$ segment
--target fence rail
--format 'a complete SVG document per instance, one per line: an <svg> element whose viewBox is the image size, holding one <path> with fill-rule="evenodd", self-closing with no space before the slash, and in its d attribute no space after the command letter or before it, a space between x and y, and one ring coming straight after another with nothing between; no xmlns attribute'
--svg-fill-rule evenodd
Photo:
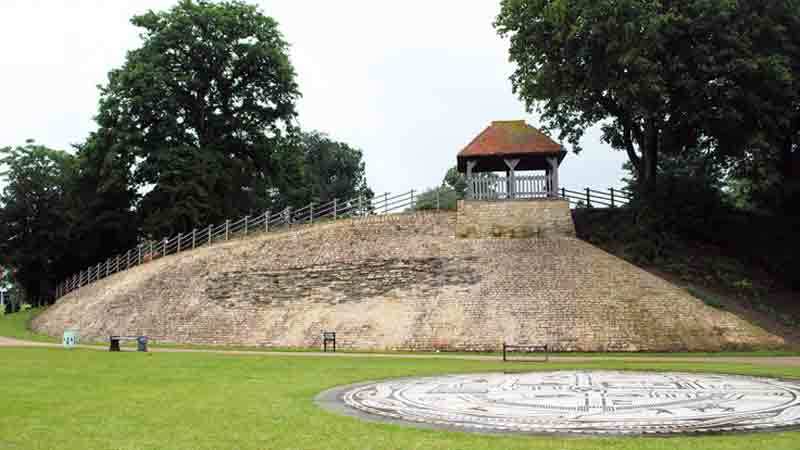
<svg viewBox="0 0 800 450"><path fill-rule="evenodd" d="M415 202L418 194L412 190L407 192L396 194L387 193L370 198L360 197L343 201L336 199L321 204L313 203L297 209L287 208L277 212L268 211L254 216L247 216L183 233L167 238L142 242L137 246L80 271L58 284L55 294L56 299L70 292L116 273L159 258L204 246L257 232L268 232L288 229L295 226L324 221L391 213L415 208Z"/></svg>
<svg viewBox="0 0 800 450"><path fill-rule="evenodd" d="M631 198L631 194L628 190L611 188L607 191L602 191L586 188L581 191L577 191L564 188L560 189L560 197L569 201L572 206L579 208L607 208L626 207Z"/></svg>
<svg viewBox="0 0 800 450"><path fill-rule="evenodd" d="M164 239L144 241L137 246L82 270L58 284L55 294L56 300L70 292L114 274L165 256L258 232L270 232L289 229L295 226L340 219L392 213L416 209L416 202L419 196L417 191L413 190L397 194L386 193L370 198L360 197L343 201L337 199L321 204L312 203L296 210L289 208L276 212L267 211L257 215L249 215L232 221L228 220L220 224L199 228ZM581 192L562 188L557 195L569 201L573 207L624 207L630 199L630 194L626 191L612 188L608 191L600 191L587 188ZM549 196L547 176L516 177L515 198L544 198ZM503 181L494 180L490 183L471 186L486 199L496 200L508 198L508 184ZM439 209L438 189L435 209ZM490 192L489 188L497 189Z"/></svg>

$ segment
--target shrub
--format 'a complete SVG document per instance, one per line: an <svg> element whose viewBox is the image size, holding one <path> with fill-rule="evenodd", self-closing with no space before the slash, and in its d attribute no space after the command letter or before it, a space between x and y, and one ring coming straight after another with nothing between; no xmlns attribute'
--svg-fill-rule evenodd
<svg viewBox="0 0 800 450"><path fill-rule="evenodd" d="M718 309L724 309L725 307L724 303L720 299L713 295L690 286L687 290L690 294L699 299L708 306Z"/></svg>
<svg viewBox="0 0 800 450"><path fill-rule="evenodd" d="M455 210L457 207L457 201L459 197L458 193L453 189L447 186L440 186L423 191L416 199L415 206L417 210L434 210L438 209L443 210ZM437 192L438 194L438 206L437 203Z"/></svg>

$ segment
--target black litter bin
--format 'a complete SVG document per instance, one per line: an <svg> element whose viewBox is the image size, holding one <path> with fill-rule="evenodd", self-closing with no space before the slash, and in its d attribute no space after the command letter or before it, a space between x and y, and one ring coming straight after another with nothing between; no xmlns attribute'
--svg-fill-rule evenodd
<svg viewBox="0 0 800 450"><path fill-rule="evenodd" d="M139 336L137 339L137 351L142 352L147 352L147 346L148 340L147 336Z"/></svg>

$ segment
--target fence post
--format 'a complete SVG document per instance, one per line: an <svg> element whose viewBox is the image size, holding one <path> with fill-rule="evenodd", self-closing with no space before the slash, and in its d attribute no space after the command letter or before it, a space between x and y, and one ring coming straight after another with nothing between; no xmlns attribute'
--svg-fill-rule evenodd
<svg viewBox="0 0 800 450"><path fill-rule="evenodd" d="M287 206L285 212L285 219L284 219L288 226L288 228L291 228L292 222L292 212L291 207Z"/></svg>
<svg viewBox="0 0 800 450"><path fill-rule="evenodd" d="M142 256L141 245L140 243L137 247L138 251L138 264L141 265L142 263Z"/></svg>
<svg viewBox="0 0 800 450"><path fill-rule="evenodd" d="M359 195L358 200L358 215L361 216L363 215L362 199L362 195Z"/></svg>
<svg viewBox="0 0 800 450"><path fill-rule="evenodd" d="M182 233L179 233L177 239L177 249L176 253L180 253L181 251L181 247Z"/></svg>
<svg viewBox="0 0 800 450"><path fill-rule="evenodd" d="M337 218L337 200L338 199L334 198L333 203L333 217L335 221Z"/></svg>
<svg viewBox="0 0 800 450"><path fill-rule="evenodd" d="M384 213L387 213L388 211L388 192L385 192L384 197Z"/></svg>
<svg viewBox="0 0 800 450"><path fill-rule="evenodd" d="M266 213L265 211L265 232L269 233L270 210L269 212L269 209Z"/></svg>
<svg viewBox="0 0 800 450"><path fill-rule="evenodd" d="M567 199L566 195L566 191L564 187L562 187L561 190L561 194L562 198Z"/></svg>
<svg viewBox="0 0 800 450"><path fill-rule="evenodd" d="M411 210L414 211L416 210L414 199L414 192L413 188L410 192L410 200Z"/></svg>
<svg viewBox="0 0 800 450"><path fill-rule="evenodd" d="M614 188L612 186L610 189L611 203L611 207L614 208L615 206Z"/></svg>
<svg viewBox="0 0 800 450"><path fill-rule="evenodd" d="M587 187L586 190L586 206L587 208L591 207L590 198L590 188Z"/></svg>
<svg viewBox="0 0 800 450"><path fill-rule="evenodd" d="M209 225L208 232L208 244L210 245L212 242L213 238L212 233L213 225Z"/></svg>
<svg viewBox="0 0 800 450"><path fill-rule="evenodd" d="M244 235L246 236L248 233L248 226L249 216L245 216L244 221Z"/></svg>
<svg viewBox="0 0 800 450"><path fill-rule="evenodd" d="M165 238L163 242L162 255L163 256L161 257L166 256L168 240L168 238Z"/></svg>
<svg viewBox="0 0 800 450"><path fill-rule="evenodd" d="M195 249L196 247L196 229L193 229L192 234L192 249Z"/></svg>
<svg viewBox="0 0 800 450"><path fill-rule="evenodd" d="M226 219L225 224L225 239L226 241L229 240L229 223L230 223L229 219Z"/></svg>
<svg viewBox="0 0 800 450"><path fill-rule="evenodd" d="M438 186L436 189L436 210L439 211L440 209L440 189Z"/></svg>

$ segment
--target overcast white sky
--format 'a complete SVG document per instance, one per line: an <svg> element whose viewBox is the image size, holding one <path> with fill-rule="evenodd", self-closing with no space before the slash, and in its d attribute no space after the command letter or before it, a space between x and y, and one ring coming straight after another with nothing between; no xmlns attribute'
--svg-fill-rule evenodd
<svg viewBox="0 0 800 450"><path fill-rule="evenodd" d="M507 58L507 43L496 35L492 23L499 9L499 0L408 0L401 2L382 0L256 0L264 13L275 18L291 48L291 56L303 96L297 107L302 128L321 130L364 151L368 181L376 193L417 189L438 184L447 168L455 164L456 154L493 120L525 119L534 126L540 125L537 116L525 113L525 105L512 94L509 76L513 69ZM93 128L98 96L96 85L105 83L107 72L123 63L126 51L139 45L138 30L129 23L130 16L152 9L168 9L176 0L0 0L0 146L19 145L29 138L48 146L64 149L84 139ZM592 129L583 142L585 151L579 155L569 154L562 165L561 183L571 188L619 186L625 156L600 143L598 131Z"/></svg>

